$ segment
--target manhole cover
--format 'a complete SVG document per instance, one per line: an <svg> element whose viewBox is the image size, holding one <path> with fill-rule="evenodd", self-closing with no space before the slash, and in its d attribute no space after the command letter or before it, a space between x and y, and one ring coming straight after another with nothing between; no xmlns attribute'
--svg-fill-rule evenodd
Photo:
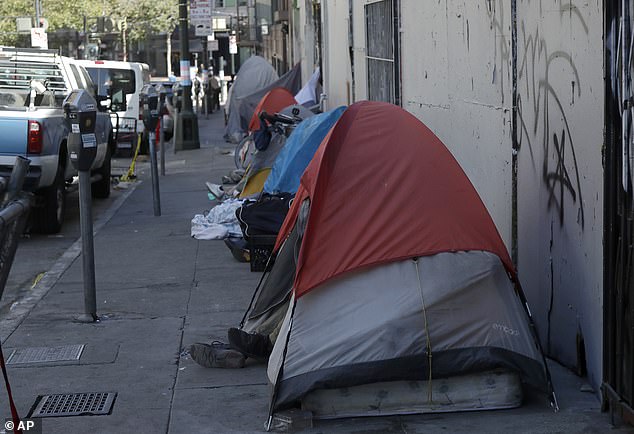
<svg viewBox="0 0 634 434"><path fill-rule="evenodd" d="M35 408L29 417L56 417L69 416L92 415L104 415L109 414L117 394L113 392L105 392L103 393L88 393L47 395L41 396Z"/></svg>
<svg viewBox="0 0 634 434"><path fill-rule="evenodd" d="M80 358L84 348L83 344L79 345L70 345L54 347L35 347L19 349L14 350L8 358L6 363L9 365L24 364L53 362L70 361L76 361Z"/></svg>

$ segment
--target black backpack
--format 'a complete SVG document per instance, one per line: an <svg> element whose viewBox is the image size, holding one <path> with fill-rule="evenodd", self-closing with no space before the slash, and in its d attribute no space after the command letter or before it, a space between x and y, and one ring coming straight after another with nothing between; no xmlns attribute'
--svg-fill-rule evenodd
<svg viewBox="0 0 634 434"><path fill-rule="evenodd" d="M244 239L248 241L252 236L263 235L277 235L292 203L294 195L289 193L283 193L276 195L272 195L264 192L261 197L255 201L248 200L244 202L242 206L236 210L236 214L238 221L243 233Z"/></svg>

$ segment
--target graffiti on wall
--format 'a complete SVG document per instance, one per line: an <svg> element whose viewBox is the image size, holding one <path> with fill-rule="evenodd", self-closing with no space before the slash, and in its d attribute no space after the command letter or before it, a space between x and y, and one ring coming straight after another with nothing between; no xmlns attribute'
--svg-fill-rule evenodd
<svg viewBox="0 0 634 434"><path fill-rule="evenodd" d="M581 97L582 87L582 80L571 53L560 49L553 50L548 47L548 42L537 23L532 29L528 29L525 21L517 16L517 87L516 91L518 131L516 149L528 148L528 153L535 171L539 173L539 164L536 160L537 146L542 146L543 157L541 164L541 179L547 191L547 208L556 212L560 225L564 225L565 211L575 210L577 223L583 228L585 223L585 219L579 170L575 148L575 141L571 129L566 108L575 104L575 98ZM584 32L588 35L588 27L579 9L571 1L557 0L560 21L571 20L580 25ZM487 0L492 25L496 26L503 23L503 18L498 18L503 11L500 6L503 0L495 8L496 1ZM508 47L508 38L497 38L496 45ZM561 87L562 77L570 77L568 89ZM523 3L530 4L532 0L519 0ZM539 1L540 16L544 15Z"/></svg>

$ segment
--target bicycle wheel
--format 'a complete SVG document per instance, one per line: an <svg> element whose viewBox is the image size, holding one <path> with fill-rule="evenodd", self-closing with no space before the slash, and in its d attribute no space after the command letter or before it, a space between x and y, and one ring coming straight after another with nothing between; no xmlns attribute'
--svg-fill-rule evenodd
<svg viewBox="0 0 634 434"><path fill-rule="evenodd" d="M237 169L246 169L250 161L252 153L254 152L255 147L253 137L252 135L248 135L244 138L243 138L237 146L234 152L234 162Z"/></svg>

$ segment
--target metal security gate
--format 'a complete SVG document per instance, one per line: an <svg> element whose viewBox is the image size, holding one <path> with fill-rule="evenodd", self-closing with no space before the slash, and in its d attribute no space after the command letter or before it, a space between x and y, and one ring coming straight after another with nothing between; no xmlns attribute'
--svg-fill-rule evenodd
<svg viewBox="0 0 634 434"><path fill-rule="evenodd" d="M624 421L634 424L634 275L632 271L634 267L634 185L633 181L634 167L634 94L632 86L633 56L633 19L634 7L629 0L605 1L605 49L604 64L606 77L605 90L605 115L606 129L604 163L604 304L603 403L604 410L609 409L612 416L619 415Z"/></svg>
<svg viewBox="0 0 634 434"><path fill-rule="evenodd" d="M365 5L366 54L367 68L368 100L388 102L400 105L399 28L399 0L382 0Z"/></svg>

